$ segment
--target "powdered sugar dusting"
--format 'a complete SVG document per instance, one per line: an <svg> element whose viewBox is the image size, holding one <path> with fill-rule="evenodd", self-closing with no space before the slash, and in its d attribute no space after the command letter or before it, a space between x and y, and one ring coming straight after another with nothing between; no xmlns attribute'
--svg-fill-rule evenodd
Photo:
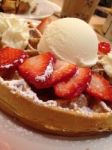
<svg viewBox="0 0 112 150"><path fill-rule="evenodd" d="M24 97L29 100L30 100L35 103L39 103L45 105L54 107L53 106L57 107L55 106L57 106L57 102L52 100L51 100L47 102L45 102L41 100L37 97L36 93L32 91L25 81L24 79L15 80L7 81L3 80L0 76L0 84L4 85L8 87L12 93L16 94L16 93L22 96L23 97Z"/></svg>
<svg viewBox="0 0 112 150"><path fill-rule="evenodd" d="M24 62L24 59L20 58L22 59L18 60L22 63Z"/></svg>
<svg viewBox="0 0 112 150"><path fill-rule="evenodd" d="M52 59L49 63L49 64L46 69L43 75L40 76L36 76L35 79L37 81L45 82L46 81L46 77L47 79L53 72L53 68L52 61L53 61Z"/></svg>
<svg viewBox="0 0 112 150"><path fill-rule="evenodd" d="M92 116L94 112L94 111L85 105L86 106L79 107L79 105L78 104L74 102L75 103L72 102L70 106L71 106L72 110L74 110L76 112L81 112L83 114L87 116Z"/></svg>
<svg viewBox="0 0 112 150"><path fill-rule="evenodd" d="M100 104L102 106L104 110L108 112L112 112L111 108L109 108L105 102L101 101Z"/></svg>
<svg viewBox="0 0 112 150"><path fill-rule="evenodd" d="M85 107L79 108L78 108L77 112L78 111L85 115L86 113L86 116L92 116L94 112L93 110L88 107L87 107L83 106Z"/></svg>
<svg viewBox="0 0 112 150"><path fill-rule="evenodd" d="M69 111L80 113L84 114L82 115L90 116L94 115L95 112L87 106L85 106L79 107L77 103L74 102L74 106L72 103L72 107L68 106L69 107L63 107L58 105L57 101L51 100L49 100L45 102L44 101L39 99L35 92L33 92L27 84L24 79L10 80L12 81L3 80L0 76L0 84L5 85L3 86L7 86L12 93L17 94L23 97L28 100L32 101L34 103L40 104L46 106L58 108L60 110L67 111L71 112Z"/></svg>
<svg viewBox="0 0 112 150"><path fill-rule="evenodd" d="M7 68L13 67L13 64L9 64L5 65L1 65L1 68L4 68L9 69Z"/></svg>
<svg viewBox="0 0 112 150"><path fill-rule="evenodd" d="M45 103L49 106L57 106L57 102L52 100L49 100Z"/></svg>
<svg viewBox="0 0 112 150"><path fill-rule="evenodd" d="M27 85L23 79L18 80L6 81L4 81L4 83L5 85L10 88L11 92L15 94L16 93L17 93L23 96L24 97L29 98L27 99L31 99L35 102L37 102L39 100L35 93L32 91L31 90Z"/></svg>

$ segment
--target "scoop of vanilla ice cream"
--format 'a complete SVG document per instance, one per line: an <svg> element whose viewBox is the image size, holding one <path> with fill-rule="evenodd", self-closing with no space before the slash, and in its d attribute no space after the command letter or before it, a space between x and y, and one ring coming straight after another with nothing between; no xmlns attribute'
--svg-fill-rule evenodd
<svg viewBox="0 0 112 150"><path fill-rule="evenodd" d="M43 35L39 43L38 48L38 49L40 53L48 50L55 54L58 58L63 59L69 62L75 63L81 66L91 66L95 64L97 62L98 58L97 52L98 50L98 40L96 35L94 31L90 25L83 21L79 19L75 18L63 18L65 19L60 19L55 21L48 25L48 26L45 30Z"/></svg>
<svg viewBox="0 0 112 150"><path fill-rule="evenodd" d="M29 38L30 38L28 25L26 21L15 16L14 15L6 16L2 14L0 14L0 34L1 42L6 45L11 47L16 48L24 49L28 44L28 42Z"/></svg>

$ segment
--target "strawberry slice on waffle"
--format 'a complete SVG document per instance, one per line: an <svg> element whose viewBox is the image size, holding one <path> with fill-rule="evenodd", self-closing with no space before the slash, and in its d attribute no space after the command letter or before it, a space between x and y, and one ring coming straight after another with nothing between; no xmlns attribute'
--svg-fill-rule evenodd
<svg viewBox="0 0 112 150"><path fill-rule="evenodd" d="M112 85L108 82L110 81L108 81L102 76L97 74L93 74L91 80L91 81L87 88L87 93L94 97L95 97L101 100L112 101Z"/></svg>
<svg viewBox="0 0 112 150"><path fill-rule="evenodd" d="M19 66L18 70L20 74L28 83L32 85L37 89L47 88L51 86L51 76L53 72L53 64L55 60L54 56L49 52L48 52L41 54L27 59L23 64Z"/></svg>
<svg viewBox="0 0 112 150"><path fill-rule="evenodd" d="M55 84L61 81L63 81L67 80L73 76L75 74L77 67L75 64L68 63L64 61L58 60L56 60L56 63L54 65L54 69L51 79L52 77L52 83Z"/></svg>
<svg viewBox="0 0 112 150"><path fill-rule="evenodd" d="M85 89L86 88L88 83L90 82L91 76L91 70L88 68L78 68L76 72L69 80L60 82L55 85L54 88L56 95L60 97L66 98L70 99L68 98L73 98L80 95Z"/></svg>
<svg viewBox="0 0 112 150"><path fill-rule="evenodd" d="M24 61L28 56L23 50L12 48L7 47L5 48L0 49L0 74L2 77L6 77L7 76L11 73L15 71L15 68L16 70L18 66L24 62Z"/></svg>

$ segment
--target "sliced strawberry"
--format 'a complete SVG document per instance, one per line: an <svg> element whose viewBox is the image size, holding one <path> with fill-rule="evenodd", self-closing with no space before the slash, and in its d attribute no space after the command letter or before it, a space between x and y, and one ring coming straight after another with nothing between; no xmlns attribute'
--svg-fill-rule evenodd
<svg viewBox="0 0 112 150"><path fill-rule="evenodd" d="M52 77L52 83L55 84L58 82L62 81L63 80L64 81L68 79L74 75L76 71L76 67L77 69L76 65L65 62L66 61L57 60L54 66L54 70L51 79Z"/></svg>
<svg viewBox="0 0 112 150"><path fill-rule="evenodd" d="M51 86L51 76L53 72L53 64L55 60L54 56L49 52L45 52L47 53L40 54L40 55L29 58L21 65L20 65L18 70L21 76L23 76L23 77L28 83L33 85L36 89L47 88L50 86Z"/></svg>
<svg viewBox="0 0 112 150"><path fill-rule="evenodd" d="M100 75L93 74L92 77L91 81L87 88L88 95L89 93L90 95L100 99L103 100L112 101L112 87L109 82L110 81L108 81L103 77Z"/></svg>
<svg viewBox="0 0 112 150"><path fill-rule="evenodd" d="M91 70L88 68L78 68L78 69L75 75L71 77L68 81L64 81L56 84L54 87L55 92L57 96L67 98L72 98L78 96L84 91L87 86L87 85L90 81L91 77Z"/></svg>
<svg viewBox="0 0 112 150"><path fill-rule="evenodd" d="M46 19L42 19L41 22L37 27L37 28L42 34L44 31L44 30L49 23L50 25L51 19L49 18L44 18Z"/></svg>
<svg viewBox="0 0 112 150"><path fill-rule="evenodd" d="M19 65L24 62L24 61L28 56L23 50L15 49L16 48L12 48L6 47L8 48L4 48L0 49L0 75L4 77L5 76L9 75L9 72L13 72L18 66Z"/></svg>

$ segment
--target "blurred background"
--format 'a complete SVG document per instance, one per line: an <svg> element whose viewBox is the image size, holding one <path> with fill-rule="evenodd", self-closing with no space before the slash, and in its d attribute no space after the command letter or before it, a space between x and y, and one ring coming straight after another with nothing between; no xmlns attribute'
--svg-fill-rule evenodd
<svg viewBox="0 0 112 150"><path fill-rule="evenodd" d="M54 14L58 17L76 17L84 20L92 25L95 30L99 34L112 42L112 0L77 0L49 0L57 4L62 8L60 13L58 13Z"/></svg>

